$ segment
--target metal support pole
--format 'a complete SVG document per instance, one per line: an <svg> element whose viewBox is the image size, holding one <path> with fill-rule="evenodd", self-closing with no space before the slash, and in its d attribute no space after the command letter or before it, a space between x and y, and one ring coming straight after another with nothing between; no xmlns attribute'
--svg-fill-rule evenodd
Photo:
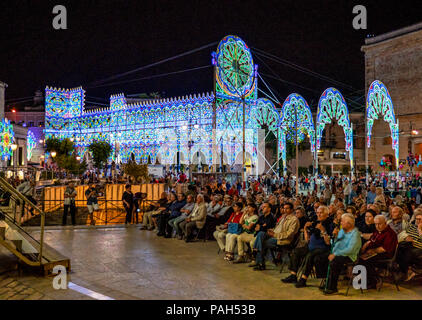
<svg viewBox="0 0 422 320"><path fill-rule="evenodd" d="M276 147L277 155L277 171L276 169L277 175L277 179L280 179L279 172L279 163L280 159L279 154L279 141L280 139L279 128L277 128L277 140L276 138L277 143Z"/></svg>
<svg viewBox="0 0 422 320"><path fill-rule="evenodd" d="M217 148L216 141L217 137L216 132L216 128L217 118L216 120L217 114L217 108L216 103L217 105L216 81L216 77L217 67L215 64L213 74L213 90L214 98L212 106L213 107L212 116L212 168L214 172L216 172L217 158ZM211 167L210 170L211 172Z"/></svg>
<svg viewBox="0 0 422 320"><path fill-rule="evenodd" d="M296 197L298 197L299 191L299 164L298 145L298 131L297 106L295 109L295 128L296 132L295 136L296 154Z"/></svg>
<svg viewBox="0 0 422 320"><path fill-rule="evenodd" d="M399 139L399 135L397 132L397 139L398 137L397 146L397 150L395 156L396 154L396 179L398 180L400 175L399 168ZM397 119L397 130L399 133L399 119Z"/></svg>
<svg viewBox="0 0 422 320"><path fill-rule="evenodd" d="M315 155L314 153L315 161L315 178L314 176L315 189L318 195L319 190L318 189L317 178L318 180L318 150L319 150L317 142L318 142L318 121L317 123L318 115L318 110L317 112L315 130Z"/></svg>
<svg viewBox="0 0 422 320"><path fill-rule="evenodd" d="M242 182L245 183L246 183L246 176L245 157L245 111L246 113L245 106L245 101L243 96L243 128L242 132L243 130L242 156ZM251 164L252 166L252 163Z"/></svg>

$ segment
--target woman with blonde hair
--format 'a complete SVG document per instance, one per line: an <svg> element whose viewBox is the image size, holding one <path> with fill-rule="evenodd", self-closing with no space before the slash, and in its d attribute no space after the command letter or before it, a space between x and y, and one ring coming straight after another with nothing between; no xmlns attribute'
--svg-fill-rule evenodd
<svg viewBox="0 0 422 320"><path fill-rule="evenodd" d="M385 197L383 193L383 188L381 187L377 187L376 190L376 196L374 200L374 204L377 204L380 208L382 212L386 212L387 210L386 201Z"/></svg>

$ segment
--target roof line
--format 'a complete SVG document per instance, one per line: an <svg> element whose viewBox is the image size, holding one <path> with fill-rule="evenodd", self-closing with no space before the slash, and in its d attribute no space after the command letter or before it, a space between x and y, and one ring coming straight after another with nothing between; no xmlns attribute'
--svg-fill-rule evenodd
<svg viewBox="0 0 422 320"><path fill-rule="evenodd" d="M411 33L422 29L422 22L420 22L415 24L389 32L370 38L365 39L365 45L370 45L387 40Z"/></svg>

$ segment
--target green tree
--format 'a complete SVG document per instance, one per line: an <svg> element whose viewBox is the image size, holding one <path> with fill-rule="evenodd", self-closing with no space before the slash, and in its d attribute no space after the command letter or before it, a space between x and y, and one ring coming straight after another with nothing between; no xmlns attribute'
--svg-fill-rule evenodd
<svg viewBox="0 0 422 320"><path fill-rule="evenodd" d="M59 167L67 171L68 173L75 174L81 173L85 171L87 166L84 160L81 164L76 158L76 156L74 153L74 143L68 138L61 140L57 138L50 138L46 140L46 150L50 153L54 151L56 152L56 156L53 160Z"/></svg>
<svg viewBox="0 0 422 320"><path fill-rule="evenodd" d="M108 142L102 141L95 141L89 145L88 149L92 154L95 167L99 169L102 169L110 156L112 151L112 147L111 146Z"/></svg>
<svg viewBox="0 0 422 320"><path fill-rule="evenodd" d="M129 162L123 165L123 170L125 174L130 176L134 178L134 180L140 183L147 183L151 180L148 174L148 166L145 164L137 164L136 162L130 161Z"/></svg>

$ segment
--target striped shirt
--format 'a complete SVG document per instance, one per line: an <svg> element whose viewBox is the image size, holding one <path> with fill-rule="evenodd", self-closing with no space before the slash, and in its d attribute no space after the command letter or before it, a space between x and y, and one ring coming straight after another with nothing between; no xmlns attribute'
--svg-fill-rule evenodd
<svg viewBox="0 0 422 320"><path fill-rule="evenodd" d="M413 240L413 246L417 248L422 249L422 235L420 235L418 231L418 227L415 225L409 225L407 229L406 228L406 232Z"/></svg>

